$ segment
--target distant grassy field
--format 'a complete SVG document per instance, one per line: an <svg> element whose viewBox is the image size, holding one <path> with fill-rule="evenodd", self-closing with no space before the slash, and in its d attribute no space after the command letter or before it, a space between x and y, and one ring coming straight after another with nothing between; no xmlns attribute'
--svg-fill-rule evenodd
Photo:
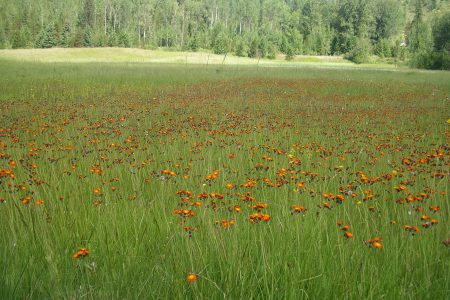
<svg viewBox="0 0 450 300"><path fill-rule="evenodd" d="M61 48L54 48L52 49L32 49L10 50L0 50L0 59L5 59L29 62L48 62L55 63L68 62L75 63L98 62L159 63L196 64L200 64L204 65L209 64L216 65L220 64L229 65L248 65L271 66L303 66L351 68L377 68L390 69L399 68L396 65L383 63L357 65L339 56L296 56L290 61L286 61L283 55L278 55L276 59L261 59L237 57L229 53L224 60L224 55L220 55L204 52L187 52L160 50L151 50L124 48L73 48L69 49Z"/></svg>
<svg viewBox="0 0 450 300"><path fill-rule="evenodd" d="M28 52L0 52L0 271L0 299L65 298L116 299L128 298L195 299L328 299L332 298L447 299L450 292L450 249L446 241L450 238L448 190L449 160L450 72L430 72L324 68L301 64L297 67L259 67L234 64L220 66L139 63L130 52L112 64L78 57L41 58Z"/></svg>

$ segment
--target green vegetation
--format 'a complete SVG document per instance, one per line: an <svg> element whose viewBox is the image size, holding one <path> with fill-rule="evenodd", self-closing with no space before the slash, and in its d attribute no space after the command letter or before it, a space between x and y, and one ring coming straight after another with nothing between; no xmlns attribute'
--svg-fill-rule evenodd
<svg viewBox="0 0 450 300"><path fill-rule="evenodd" d="M305 63L293 68L261 67L237 65L175 65L121 62L111 63L35 63L24 60L0 60L0 214L0 299L42 298L137 299L161 298L166 299L328 299L332 298L447 299L449 292L450 275L448 178L450 153L448 149L450 74L442 71L380 71L356 68L351 69L311 68ZM66 54L80 49L48 49ZM86 49L97 54L100 49Z"/></svg>
<svg viewBox="0 0 450 300"><path fill-rule="evenodd" d="M267 0L232 0L228 1L206 0L68 0L64 1L42 0L37 2L33 0L0 0L0 48L105 47L129 47L150 49L163 48L185 51L209 50L217 54L234 53L239 56L276 58L277 53L283 53L288 61L296 55L345 55L357 63L365 63L378 60L372 59L372 55L397 61L407 61L413 67L432 69L449 69L450 51L448 32L450 32L450 4L448 0Z"/></svg>

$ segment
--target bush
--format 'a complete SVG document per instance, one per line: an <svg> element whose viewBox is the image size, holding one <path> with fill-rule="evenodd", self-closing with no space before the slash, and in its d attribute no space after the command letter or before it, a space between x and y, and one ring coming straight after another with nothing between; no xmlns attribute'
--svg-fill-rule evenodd
<svg viewBox="0 0 450 300"><path fill-rule="evenodd" d="M277 52L277 48L274 44L270 43L268 47L268 49L267 58L271 59L275 59L276 57Z"/></svg>
<svg viewBox="0 0 450 300"><path fill-rule="evenodd" d="M367 39L358 39L358 41L353 49L350 53L347 58L351 61L357 64L365 63L369 62L371 54L372 54L372 49L370 41Z"/></svg>
<svg viewBox="0 0 450 300"><path fill-rule="evenodd" d="M221 32L216 36L213 47L213 52L216 54L224 54L228 52L229 50L229 40L227 36L224 32Z"/></svg>
<svg viewBox="0 0 450 300"><path fill-rule="evenodd" d="M236 56L242 57L246 57L248 54L248 49L249 51L247 44L244 40L240 38L240 39L237 40L235 52Z"/></svg>
<svg viewBox="0 0 450 300"><path fill-rule="evenodd" d="M384 39L380 39L375 46L375 48L374 50L375 54L382 58L388 57L392 57L392 53L391 49L392 49L390 44L388 40Z"/></svg>

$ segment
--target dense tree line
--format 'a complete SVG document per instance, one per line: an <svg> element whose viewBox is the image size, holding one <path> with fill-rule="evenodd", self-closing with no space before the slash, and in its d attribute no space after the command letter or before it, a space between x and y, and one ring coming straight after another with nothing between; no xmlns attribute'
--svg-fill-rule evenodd
<svg viewBox="0 0 450 300"><path fill-rule="evenodd" d="M399 60L409 59L414 66L425 68L450 68L449 49L450 16L448 0L67 0L63 1L47 0L0 0L0 48L103 47L138 47L149 48L164 47L194 51L207 48L218 54L232 52L240 56L273 58L278 53L285 53L287 60L298 54L325 55L345 55L356 63L367 62L372 55Z"/></svg>

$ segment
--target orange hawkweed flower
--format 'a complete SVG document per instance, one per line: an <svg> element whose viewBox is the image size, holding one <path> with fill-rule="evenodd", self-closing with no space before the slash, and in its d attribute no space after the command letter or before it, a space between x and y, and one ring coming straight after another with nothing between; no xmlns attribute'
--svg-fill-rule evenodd
<svg viewBox="0 0 450 300"><path fill-rule="evenodd" d="M416 226L404 225L403 227L405 231L406 231L412 234L413 235L420 233L420 229L417 227Z"/></svg>
<svg viewBox="0 0 450 300"><path fill-rule="evenodd" d="M347 231L346 232L345 230L344 235L347 239L352 238L353 238L353 234Z"/></svg>
<svg viewBox="0 0 450 300"><path fill-rule="evenodd" d="M192 283L196 282L198 278L196 274L190 273L189 273L186 278L186 280L188 283Z"/></svg>
<svg viewBox="0 0 450 300"><path fill-rule="evenodd" d="M377 249L381 249L383 248L382 241L381 237L375 237L371 239L365 242L365 243L369 245L369 247Z"/></svg>
<svg viewBox="0 0 450 300"><path fill-rule="evenodd" d="M379 242L376 242L372 243L372 246L377 249L382 249L383 247L383 245Z"/></svg>
<svg viewBox="0 0 450 300"><path fill-rule="evenodd" d="M73 254L72 259L75 260L81 257L88 256L89 254L89 250L86 248L82 248L80 249L76 252Z"/></svg>
<svg viewBox="0 0 450 300"><path fill-rule="evenodd" d="M295 205L295 204L291 206L291 214L305 214L307 210L304 206Z"/></svg>
<svg viewBox="0 0 450 300"><path fill-rule="evenodd" d="M21 203L25 205L32 201L34 199L30 196L26 196L25 198L21 200Z"/></svg>
<svg viewBox="0 0 450 300"><path fill-rule="evenodd" d="M438 206L429 206L429 210L434 212L435 213L439 211L440 209L440 207Z"/></svg>
<svg viewBox="0 0 450 300"><path fill-rule="evenodd" d="M230 183L228 183L227 185L226 183L226 188L229 189L233 189L234 187L234 185Z"/></svg>

